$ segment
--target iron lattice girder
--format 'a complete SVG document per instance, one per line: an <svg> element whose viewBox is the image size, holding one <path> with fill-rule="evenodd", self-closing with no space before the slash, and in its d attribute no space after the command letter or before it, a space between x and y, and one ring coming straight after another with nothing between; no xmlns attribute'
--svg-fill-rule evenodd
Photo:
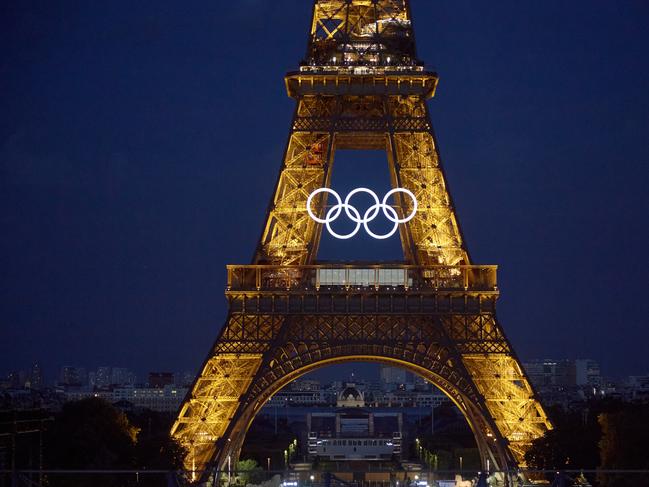
<svg viewBox="0 0 649 487"><path fill-rule="evenodd" d="M379 313L326 313L321 310L311 314L297 308L290 312L285 308L260 312L259 306L232 305L238 301L257 301L263 297L285 302L297 294L287 291L244 293L228 290L232 311L188 402L190 406L178 420L177 438L192 438L191 449L202 462L220 452L220 461L224 461L223 451L236 455L251 419L268 398L290 378L294 378L315 367L338 360L354 358L392 362L412 367L451 396L472 424L477 441L485 456L504 468L509 462L507 454L492 445L494 439L501 438L499 445L507 445L513 461L520 462L531 441L550 426L513 354L493 312L494 294L475 292L478 302L491 303L486 309L470 312L466 306L430 313L411 313L401 310ZM410 290L392 291L381 293L366 291L359 295L371 300L386 298L393 303L400 298L411 299ZM355 289L330 291L319 289L318 298L325 300L358 294ZM233 375L228 371L234 362L248 364L241 373ZM448 296L468 304L460 290ZM222 442L224 438L235 439L230 448Z"/></svg>
<svg viewBox="0 0 649 487"><path fill-rule="evenodd" d="M290 97L297 98L308 96L339 96L343 95L364 96L407 96L414 95L426 99L433 97L437 87L438 77L434 72L427 72L417 68L410 68L406 71L399 71L388 68L362 67L337 68L330 72L322 72L321 68L314 68L306 66L298 72L288 73L285 79L287 92Z"/></svg>
<svg viewBox="0 0 649 487"><path fill-rule="evenodd" d="M283 265L302 265L311 262L315 256L322 227L309 218L306 208L307 197L316 189L328 185L336 148L382 148L387 152L393 183L412 191L418 199L419 208L414 218L400 228L407 256L410 260L422 264L439 264L452 265L468 261L461 234L446 185L424 99L418 96L380 96L362 97L361 96L306 96L299 99L282 168L265 228L257 253L256 262L271 263ZM316 207L325 208L325 198L316 198ZM323 131L312 131L314 124L320 124ZM406 203L400 211L406 213L411 210Z"/></svg>
<svg viewBox="0 0 649 487"><path fill-rule="evenodd" d="M414 342L427 343L434 341L435 333L442 331L452 341L455 348L469 352L493 353L492 346L497 346L500 353L509 353L509 347L498 329L493 315L414 315L392 314L356 314L340 313L338 314L291 314L295 319L300 318L300 328L287 331L292 339L299 342L332 343L338 340L368 340L372 343ZM230 317L228 326L218 346L228 346L230 353L248 353L249 342L257 343L260 352L268 350L278 335L285 316L240 314L235 312ZM252 338L258 334L257 327L265 327L263 334L267 339ZM465 323L460 332L456 326L450 328L449 323L459 321ZM470 345L474 343L482 346L477 350ZM469 329L476 329L476 335L470 335Z"/></svg>
<svg viewBox="0 0 649 487"><path fill-rule="evenodd" d="M499 449L503 443L493 444L489 440L499 435L495 424L491 424L485 406L464 365L456 343L448 336L441 317L397 315L297 315L289 314L283 315L279 329L272 315L242 317L232 314L229 321L236 323L237 333L225 332L218 343L220 347L228 343L236 350L245 350L246 343L238 339L244 335L246 327L266 326L278 330L264 345L266 352L262 363L249 388L242 394L239 407L225 434L226 438L232 439L232 444L221 442L217 464L221 465L227 455L235 454L253 416L271 395L290 380L313 368L340 360L358 359L384 361L409 367L435 384L447 393L467 416L476 434L476 439L486 458L490 458L494 465L506 465L509 461L505 450Z"/></svg>
<svg viewBox="0 0 649 487"><path fill-rule="evenodd" d="M450 295L412 292L406 293L360 293L353 290L348 292L328 293L324 292L299 294L295 293L279 294L270 292L241 294L237 292L228 292L231 311L245 313L249 315L264 314L282 315L286 313L297 314L356 314L361 313L369 315L389 313L399 315L406 314L410 316L427 316L454 313L466 313L462 322L456 319L452 322L453 331L457 331L456 338L463 336L476 341L487 341L495 337L501 337L500 332L496 326L486 325L480 328L471 321L475 320L483 324L489 314L495 312L495 302L493 297L461 295L456 296ZM253 331L245 338L255 340ZM263 332L258 330L260 337Z"/></svg>
<svg viewBox="0 0 649 487"><path fill-rule="evenodd" d="M328 364L357 359L385 362L410 369L444 390L464 413L474 433L484 463L489 458L496 469L524 463L524 456L532 441L551 427L495 316L497 292L494 266L471 266L448 189L426 103L435 94L438 78L417 61L408 0L314 0L313 21L307 56L299 70L286 75L287 91L297 102L280 173L252 266L229 266L227 296L230 308L228 318L180 411L171 433L187 447L186 468L195 471L212 464L222 469L228 457L237 458L247 430L257 411L273 393L305 372ZM319 282L314 264L322 228L307 215L306 200L315 189L329 186L336 149L385 149L393 186L409 189L418 199L416 217L399 227L406 262L411 265L404 273L404 282L385 289L378 278L381 266L369 266L376 271L375 285L326 286ZM394 211L407 215L413 208L397 197ZM316 213L326 211L327 199L318 196L313 202Z"/></svg>
<svg viewBox="0 0 649 487"><path fill-rule="evenodd" d="M214 457L214 446L218 439L222 438L239 406L239 400L243 391L247 390L262 361L262 354L242 354L220 353L210 355L194 384L191 393L185 400L171 431L174 437L179 438L188 451L186 466L191 471L202 470Z"/></svg>
<svg viewBox="0 0 649 487"><path fill-rule="evenodd" d="M403 0L381 0L377 1L363 0L317 0L314 4L313 18L306 64L336 64L340 63L360 65L370 64L415 63L414 39L407 2Z"/></svg>

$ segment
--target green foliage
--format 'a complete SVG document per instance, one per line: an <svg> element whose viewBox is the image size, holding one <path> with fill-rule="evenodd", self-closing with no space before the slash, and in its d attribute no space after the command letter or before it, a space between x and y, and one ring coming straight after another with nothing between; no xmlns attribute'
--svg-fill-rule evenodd
<svg viewBox="0 0 649 487"><path fill-rule="evenodd" d="M481 459L480 452L477 448L459 448L454 450L454 455L455 459L454 464L454 469L459 469L459 458L462 457L462 464L463 470L468 471L474 470L477 471L481 470Z"/></svg>
<svg viewBox="0 0 649 487"><path fill-rule="evenodd" d="M647 450L649 439L649 405L629 404L623 410L601 413L598 419L602 430L602 436L599 443L601 455L601 467L609 469L649 469L649 457Z"/></svg>
<svg viewBox="0 0 649 487"><path fill-rule="evenodd" d="M237 471L236 479L237 483L242 485L255 484L259 484L265 480L265 473L255 460L251 459L241 460L236 464L236 473Z"/></svg>
<svg viewBox="0 0 649 487"><path fill-rule="evenodd" d="M435 452L437 459L437 468L441 470L451 470L457 468L453 464L453 454L449 451L443 450L439 450Z"/></svg>
<svg viewBox="0 0 649 487"><path fill-rule="evenodd" d="M601 458L601 466L603 470L624 469L649 469L649 456L647 449L649 442L649 405L627 404L622 410L601 413L598 418L602 433L599 443ZM598 474L598 480L604 485L615 487L624 487L628 486L641 487L649 486L649 479L646 475L638 476L622 476L614 474Z"/></svg>
<svg viewBox="0 0 649 487"><path fill-rule="evenodd" d="M132 468L134 448L138 432L137 428L131 425L124 414L105 401L97 398L91 398L65 404L47 433L44 443L45 462L49 469L94 470L127 469ZM100 475L96 474L72 475L49 475L49 485L56 487L80 487L86 485L102 487L111 487L120 485L120 480L112 475Z"/></svg>
<svg viewBox="0 0 649 487"><path fill-rule="evenodd" d="M597 420L598 408L590 408L579 410L564 411L560 408L549 408L548 412L555 428L547 433L542 437L534 441L532 447L525 456L528 465L532 468L549 470L575 468L593 469L597 467L599 460L598 442L601 434Z"/></svg>
<svg viewBox="0 0 649 487"><path fill-rule="evenodd" d="M131 468L133 464L133 450L139 430L132 426L124 414L105 401L97 398L91 398L65 404L47 434L45 442L45 458L49 469L110 469Z"/></svg>
<svg viewBox="0 0 649 487"><path fill-rule="evenodd" d="M169 419L158 413L146 410L130 419L122 412L104 400L96 398L90 398L65 404L46 434L44 445L45 462L48 469L84 470L149 469L175 469L181 467L184 450L169 435ZM110 487L124 484L125 478L118 475L75 475L50 475L49 484L54 487L82 486L91 485L99 487ZM160 480L141 474L138 485L159 485Z"/></svg>
<svg viewBox="0 0 649 487"><path fill-rule="evenodd" d="M169 434L174 417L149 410L145 410L139 413L129 415L131 422L140 430L134 449L135 464L138 468L172 470L182 469L186 450Z"/></svg>
<svg viewBox="0 0 649 487"><path fill-rule="evenodd" d="M649 441L649 405L634 404L611 400L590 402L579 410L565 411L556 407L548 411L555 428L533 442L532 448L526 453L526 461L531 468L552 470L561 469L649 469L649 455L645 452ZM640 484L640 478L601 474L597 476L602 485L621 487L629 485L649 487L649 480L643 480Z"/></svg>

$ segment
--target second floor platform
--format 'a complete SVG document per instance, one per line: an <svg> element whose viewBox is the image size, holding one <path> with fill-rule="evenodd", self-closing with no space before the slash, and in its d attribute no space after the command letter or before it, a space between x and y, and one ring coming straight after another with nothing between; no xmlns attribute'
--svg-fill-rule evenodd
<svg viewBox="0 0 649 487"><path fill-rule="evenodd" d="M340 264L339 263L297 266L255 265L227 265L227 285L226 292L354 292L422 292L435 293L440 292L498 294L496 265L419 266L402 264L366 264L362 263Z"/></svg>

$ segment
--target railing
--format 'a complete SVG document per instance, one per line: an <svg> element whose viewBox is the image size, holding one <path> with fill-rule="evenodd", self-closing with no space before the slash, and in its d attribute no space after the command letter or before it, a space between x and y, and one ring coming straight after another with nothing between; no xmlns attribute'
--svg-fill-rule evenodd
<svg viewBox="0 0 649 487"><path fill-rule="evenodd" d="M406 73L415 72L420 73L424 72L424 67L417 65L376 65L342 63L331 63L324 65L302 65L299 70L302 73L317 73L348 72L345 74L368 74L372 75L376 74L397 73ZM363 72L358 72L358 68L363 68Z"/></svg>
<svg viewBox="0 0 649 487"><path fill-rule="evenodd" d="M227 265L227 291L309 291L364 290L368 291L395 290L472 291L497 292L497 266L490 265L426 266L419 266L391 264L379 265L351 265L330 264L324 265L289 266L255 265Z"/></svg>

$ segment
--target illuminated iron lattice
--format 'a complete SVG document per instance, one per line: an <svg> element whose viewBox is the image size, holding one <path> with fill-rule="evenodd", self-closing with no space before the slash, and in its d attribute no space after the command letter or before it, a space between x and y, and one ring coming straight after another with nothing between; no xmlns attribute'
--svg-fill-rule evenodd
<svg viewBox="0 0 649 487"><path fill-rule="evenodd" d="M283 163L253 264L246 266L228 266L228 317L177 417L171 433L187 447L186 467L198 478L208 468L224 468L228 458L236 460L251 420L267 400L283 386L308 371L329 364L359 359L403 366L442 388L463 412L473 430L483 463L497 470L524 465L524 455L532 440L552 428L496 318L495 303L498 296L495 267L471 265L447 188L426 103L434 94L438 78L417 60L409 7L406 0L315 0L308 54L298 71L286 74L287 93L297 101ZM415 195L419 207L413 219L399 226L405 265L318 265L316 259L322 226L309 217L306 208L307 197L317 188L328 187L336 149L385 149L393 187L404 187ZM413 210L407 198L396 198L395 207L401 218ZM323 215L327 207L324 193L312 203Z"/></svg>

